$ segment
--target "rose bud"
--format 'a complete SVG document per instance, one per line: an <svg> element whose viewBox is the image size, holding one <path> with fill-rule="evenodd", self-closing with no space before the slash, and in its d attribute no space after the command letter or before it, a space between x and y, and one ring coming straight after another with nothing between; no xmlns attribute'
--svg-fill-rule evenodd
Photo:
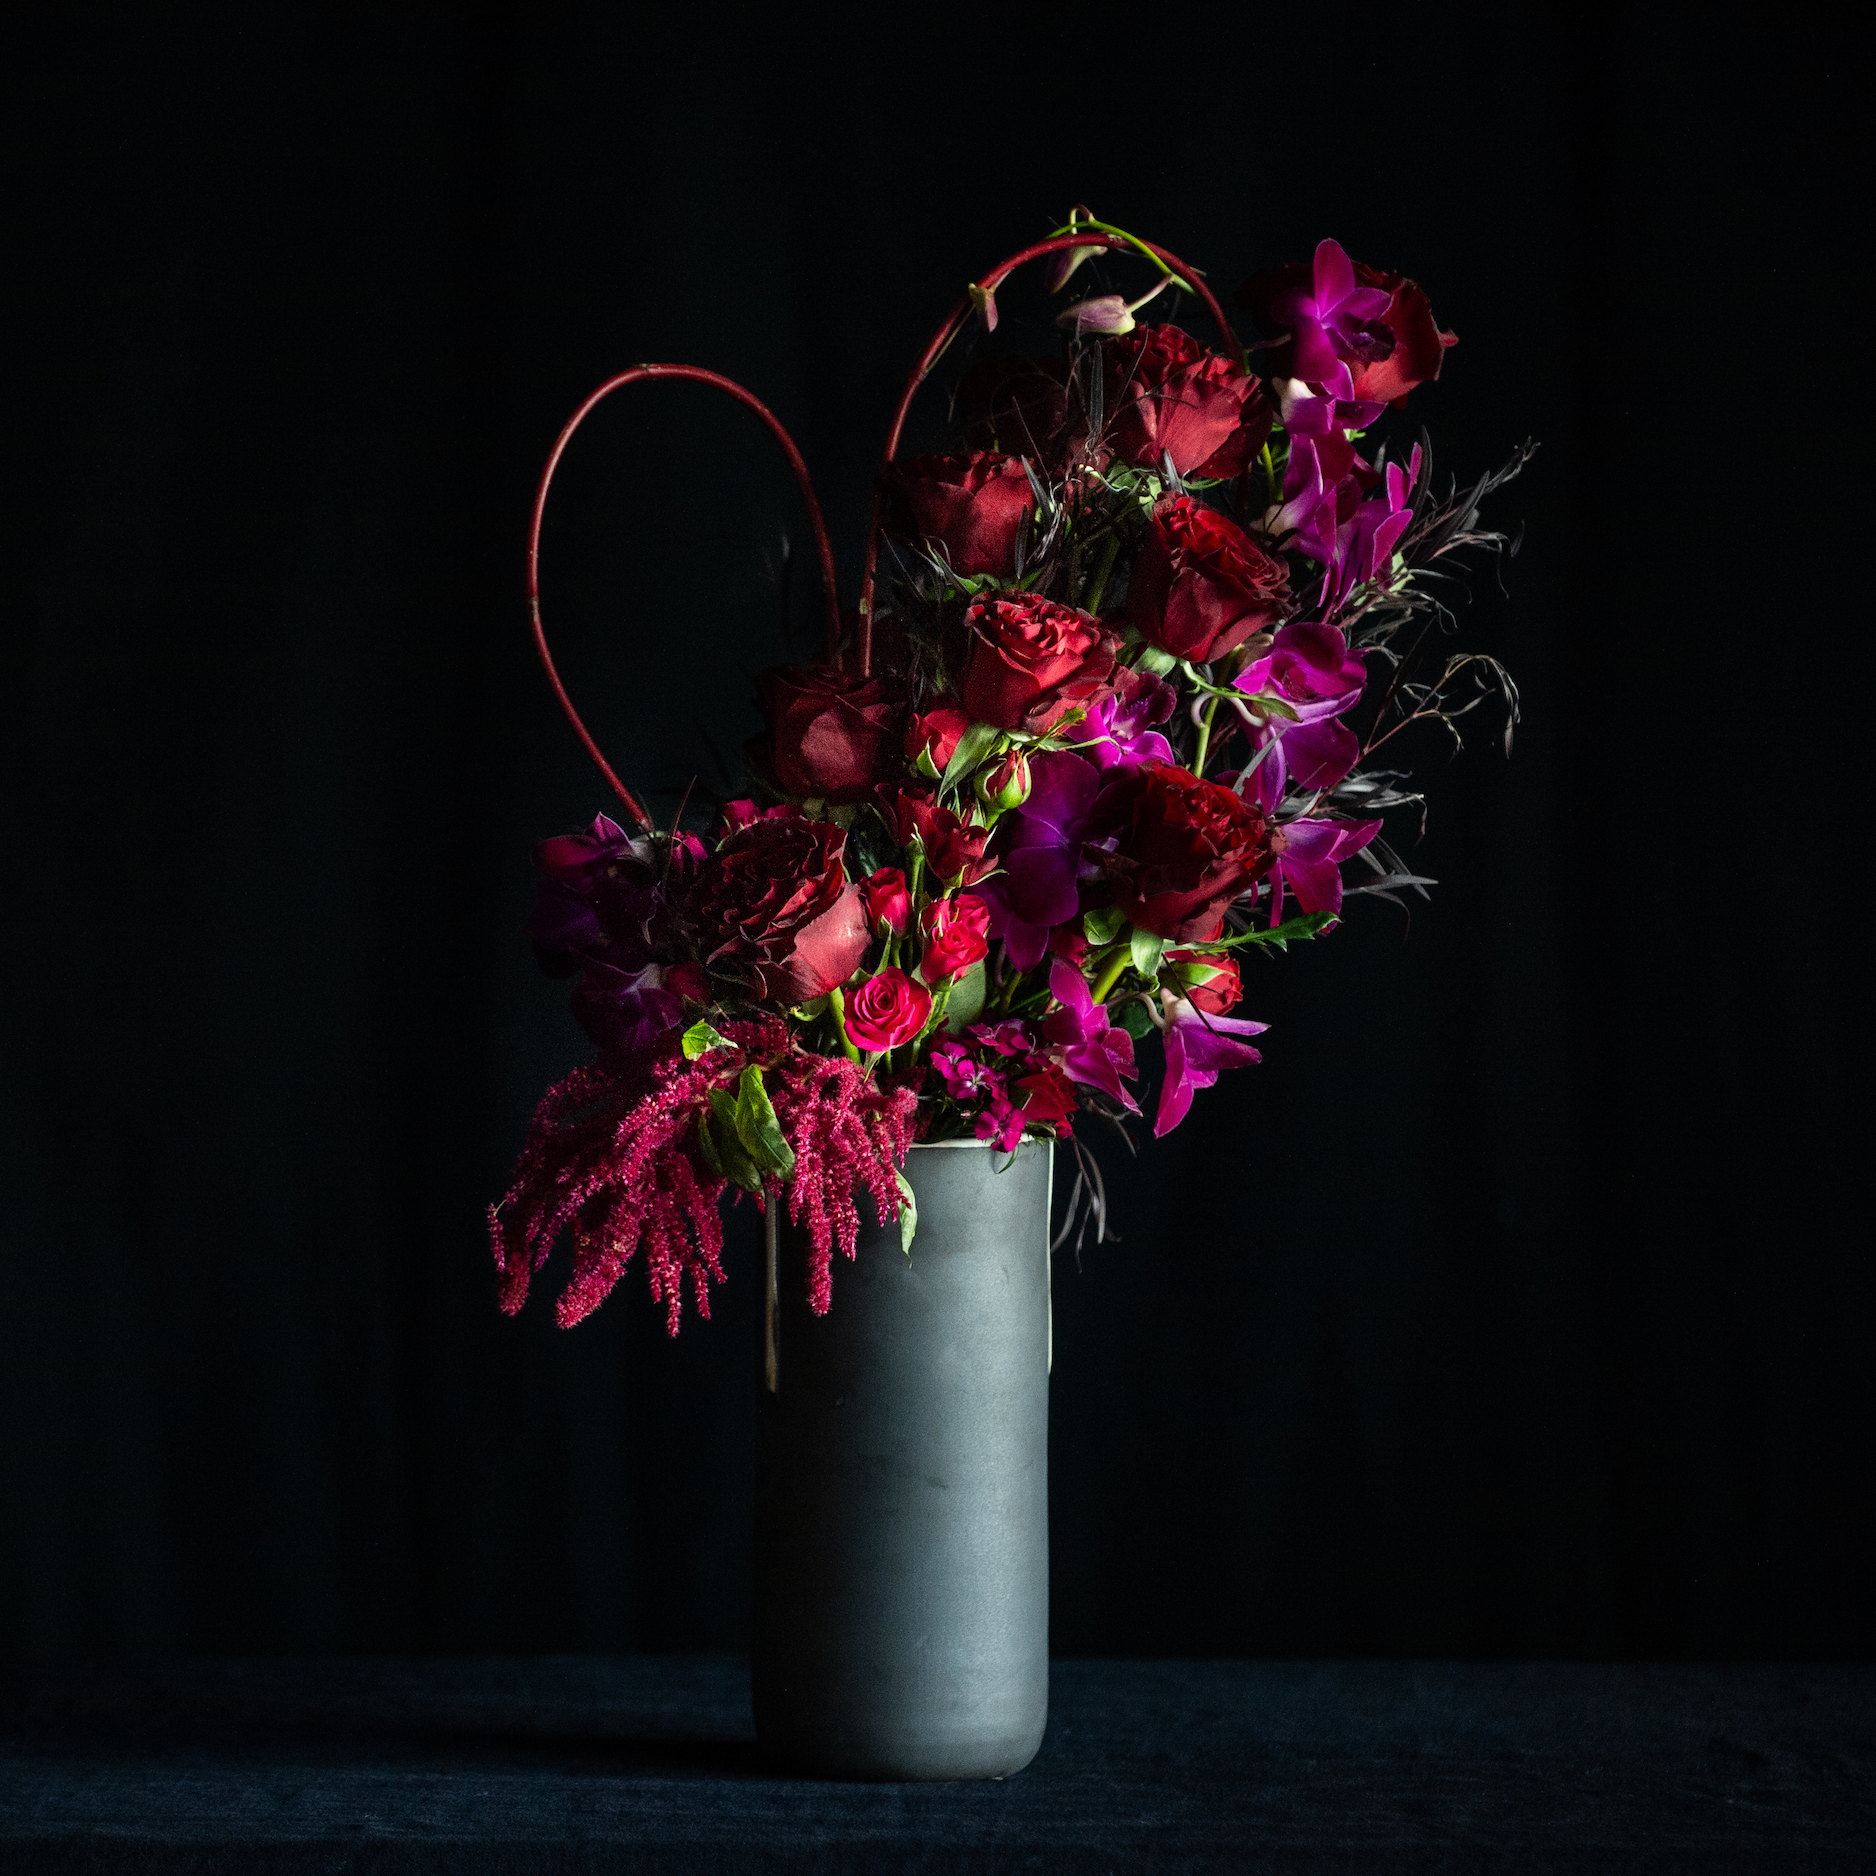
<svg viewBox="0 0 1876 1876"><path fill-rule="evenodd" d="M930 791L902 788L879 790L879 808L900 847L921 849L932 876L949 884L972 885L995 869L995 862L984 855L988 829L966 826L957 813L938 805Z"/></svg>
<svg viewBox="0 0 1876 1876"><path fill-rule="evenodd" d="M874 1053L889 1051L915 1038L922 1030L931 1012L932 994L897 967L890 967L873 976L846 999L844 1018L848 1038L859 1048Z"/></svg>
<svg viewBox="0 0 1876 1876"><path fill-rule="evenodd" d="M906 758L932 779L941 778L959 742L973 720L968 712L954 705L941 703L910 721L904 743Z"/></svg>
<svg viewBox="0 0 1876 1876"><path fill-rule="evenodd" d="M758 697L768 730L766 745L752 751L765 759L782 793L846 804L861 799L894 769L906 702L901 682L890 676L859 677L857 673L820 666L770 668L757 674Z"/></svg>
<svg viewBox="0 0 1876 1876"><path fill-rule="evenodd" d="M927 984L934 987L949 979L960 977L987 955L990 907L976 894L964 893L928 906L920 919L927 945L919 969Z"/></svg>
<svg viewBox="0 0 1876 1876"><path fill-rule="evenodd" d="M962 686L964 704L976 719L1006 730L1042 734L1056 726L1077 707L1087 710L1108 688L1106 681L1114 669L1118 640L1092 616L1031 594L979 599L964 615L969 644Z"/></svg>
<svg viewBox="0 0 1876 1876"><path fill-rule="evenodd" d="M1028 757L1022 750L1011 749L993 766L979 770L975 779L975 792L986 808L994 812L1003 812L1019 807L1028 799L1032 784Z"/></svg>
<svg viewBox="0 0 1876 1876"><path fill-rule="evenodd" d="M704 1004L711 1000L707 975L701 968L692 963L685 962L666 968L664 975L664 988L688 1003Z"/></svg>
<svg viewBox="0 0 1876 1876"><path fill-rule="evenodd" d="M1168 495L1156 503L1139 551L1128 593L1128 617L1150 643L1180 658L1204 664L1241 644L1259 629L1281 619L1289 598L1286 564L1267 554L1228 518L1184 495Z"/></svg>
<svg viewBox="0 0 1876 1876"><path fill-rule="evenodd" d="M912 917L912 906L904 874L899 868L882 868L860 883L869 920L876 935L905 935L910 928Z"/></svg>
<svg viewBox="0 0 1876 1876"><path fill-rule="evenodd" d="M965 455L922 456L889 466L880 483L893 499L885 518L894 534L927 547L961 576L1007 575L1013 571L1015 544L1024 513L1035 505L1034 492L1020 456L977 450Z"/></svg>
<svg viewBox="0 0 1876 1876"><path fill-rule="evenodd" d="M1241 1001L1242 993L1238 962L1234 957L1209 955L1187 948L1167 951L1164 958L1184 987L1183 996L1196 1009L1207 1015L1225 1015Z"/></svg>
<svg viewBox="0 0 1876 1876"><path fill-rule="evenodd" d="M1240 473L1268 436L1272 410L1257 381L1232 360L1209 351L1176 326L1145 326L1106 347L1107 443L1120 458L1139 467L1156 470L1169 453L1180 476L1227 476Z"/></svg>

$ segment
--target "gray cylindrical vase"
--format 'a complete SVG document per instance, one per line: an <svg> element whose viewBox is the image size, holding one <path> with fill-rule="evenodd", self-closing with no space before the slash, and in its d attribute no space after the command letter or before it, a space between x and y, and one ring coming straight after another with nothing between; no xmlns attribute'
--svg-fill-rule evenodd
<svg viewBox="0 0 1876 1876"><path fill-rule="evenodd" d="M908 1259L897 1226L871 1226L866 1200L856 1262L835 1255L832 1308L824 1318L810 1313L800 1280L805 1238L783 1226L776 1387L758 1384L753 1691L758 1740L772 1763L825 1777L930 1780L1007 1776L1029 1763L1046 1727L1048 1656L1047 1429L1050 1328L1049 1269L1050 1143L1027 1143L1012 1157L972 1142L912 1148L905 1171L917 1199L919 1225Z"/></svg>

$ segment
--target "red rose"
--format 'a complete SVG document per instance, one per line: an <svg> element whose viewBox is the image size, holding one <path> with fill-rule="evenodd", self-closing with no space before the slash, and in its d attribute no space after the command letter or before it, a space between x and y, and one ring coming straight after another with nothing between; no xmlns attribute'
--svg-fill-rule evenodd
<svg viewBox="0 0 1876 1876"><path fill-rule="evenodd" d="M896 510L887 516L894 532L939 554L960 576L1003 575L1013 570L1015 542L1024 511L1034 506L1034 494L1020 458L979 449L966 455L916 457L887 467L881 483L896 499Z"/></svg>
<svg viewBox="0 0 1876 1876"><path fill-rule="evenodd" d="M928 985L935 986L946 979L960 977L987 955L989 908L983 899L973 894L966 893L928 906L920 920L927 943L919 971Z"/></svg>
<svg viewBox="0 0 1876 1876"><path fill-rule="evenodd" d="M995 863L985 858L984 849L988 829L967 826L956 813L938 805L933 795L909 788L879 790L880 807L900 847L923 849L928 867L937 880L972 885L993 870Z"/></svg>
<svg viewBox="0 0 1876 1876"><path fill-rule="evenodd" d="M1210 1015L1225 1015L1238 1004L1242 995L1238 960L1229 956L1208 956L1195 950L1180 948L1165 953L1165 962L1173 967L1184 988L1184 996L1197 1010Z"/></svg>
<svg viewBox="0 0 1876 1876"><path fill-rule="evenodd" d="M847 999L844 1018L848 1037L857 1047L870 1052L885 1052L918 1036L931 1012L932 995L897 967L890 967L874 975Z"/></svg>
<svg viewBox="0 0 1876 1876"><path fill-rule="evenodd" d="M897 750L905 707L902 683L883 674L863 679L856 674L823 666L783 666L763 670L757 676L758 697L768 730L765 750L767 764L783 794L846 804L860 799L897 768Z"/></svg>
<svg viewBox="0 0 1876 1876"><path fill-rule="evenodd" d="M809 820L799 809L784 806L753 814L725 814L732 827L704 865L685 902L685 917L710 969L739 979L756 999L795 1003L812 1000L846 979L858 967L871 940L860 887L847 883L842 860L845 832L832 822Z"/></svg>
<svg viewBox="0 0 1876 1876"><path fill-rule="evenodd" d="M964 704L976 719L1003 729L1039 734L1053 728L1077 706L1087 708L1103 694L1115 663L1118 639L1089 614L1031 595L979 599L964 615L969 645L962 686Z"/></svg>
<svg viewBox="0 0 1876 1876"><path fill-rule="evenodd" d="M1401 405L1412 387L1438 378L1445 349L1457 343L1457 335L1437 328L1425 290L1400 274L1355 261L1351 263L1358 284L1390 293L1390 305L1378 318L1365 323L1361 341L1341 356L1350 369L1353 399ZM1273 336L1289 323L1274 310L1277 301L1313 291L1313 268L1307 263L1291 263L1252 277L1239 291L1238 302L1250 309L1261 330ZM1268 368L1271 377L1290 377L1292 349L1287 339L1269 349Z"/></svg>
<svg viewBox="0 0 1876 1876"><path fill-rule="evenodd" d="M1150 642L1178 657L1204 664L1239 645L1254 632L1282 618L1289 596L1286 564L1262 551L1243 531L1223 515L1183 495L1167 495L1157 503L1136 560L1128 593L1128 618Z"/></svg>
<svg viewBox="0 0 1876 1876"><path fill-rule="evenodd" d="M870 924L877 935L903 935L911 928L912 908L904 873L898 868L881 868L860 884Z"/></svg>
<svg viewBox="0 0 1876 1876"><path fill-rule="evenodd" d="M1216 936L1225 908L1269 868L1281 841L1260 811L1225 787L1166 764L1151 764L1123 775L1097 804L1097 816L1119 833L1118 853L1110 864L1117 902L1135 927L1186 943Z"/></svg>
<svg viewBox="0 0 1876 1876"><path fill-rule="evenodd" d="M1057 1124L1072 1117L1079 1105L1074 1085L1062 1068L1053 1063L1046 1063L1037 1071L1018 1080L1014 1085L1022 1097L1018 1104L1028 1124Z"/></svg>
<svg viewBox="0 0 1876 1876"><path fill-rule="evenodd" d="M1117 456L1142 468L1158 469L1168 451L1180 476L1224 477L1240 473L1267 438L1273 413L1257 379L1220 354L1212 353L1177 327L1144 327L1108 343L1106 361L1108 423L1104 438Z"/></svg>
<svg viewBox="0 0 1876 1876"><path fill-rule="evenodd" d="M932 765L941 777L964 733L969 729L972 719L968 712L954 705L942 703L910 721L904 742L904 752L908 761L916 763L921 752L929 753Z"/></svg>

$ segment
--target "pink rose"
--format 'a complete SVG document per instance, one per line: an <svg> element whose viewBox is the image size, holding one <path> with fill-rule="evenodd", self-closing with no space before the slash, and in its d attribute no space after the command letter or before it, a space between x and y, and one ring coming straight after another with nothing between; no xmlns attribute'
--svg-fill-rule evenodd
<svg viewBox="0 0 1876 1876"><path fill-rule="evenodd" d="M858 1048L877 1053L893 1049L917 1036L931 1013L932 994L895 966L875 974L846 1000L845 1023L848 1036Z"/></svg>

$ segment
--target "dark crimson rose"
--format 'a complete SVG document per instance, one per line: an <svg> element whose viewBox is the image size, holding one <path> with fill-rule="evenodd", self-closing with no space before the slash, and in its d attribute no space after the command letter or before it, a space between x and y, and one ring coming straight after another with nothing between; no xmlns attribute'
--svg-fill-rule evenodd
<svg viewBox="0 0 1876 1876"><path fill-rule="evenodd" d="M859 966L871 939L861 889L847 882L843 865L844 831L831 821L813 821L792 805L756 811L747 803L732 803L724 815L730 830L704 865L686 901L685 915L710 970L740 979L756 998L790 1004L812 1000L844 981Z"/></svg>
<svg viewBox="0 0 1876 1876"><path fill-rule="evenodd" d="M1118 853L1109 864L1116 902L1136 927L1185 944L1216 937L1226 907L1269 869L1282 840L1260 811L1225 787L1167 764L1150 764L1122 774L1104 790L1095 817L1118 834Z"/></svg>
<svg viewBox="0 0 1876 1876"><path fill-rule="evenodd" d="M975 601L964 616L969 645L962 686L964 704L975 718L1003 729L1040 734L1056 726L1074 708L1088 709L1104 694L1115 663L1119 640L1090 615L1033 595L993 596Z"/></svg>
<svg viewBox="0 0 1876 1876"><path fill-rule="evenodd" d="M969 729L972 719L967 711L947 703L940 703L922 715L915 716L909 724L904 743L904 752L907 760L916 763L921 751L929 752L932 766L942 775L963 734Z"/></svg>
<svg viewBox="0 0 1876 1876"><path fill-rule="evenodd" d="M766 669L757 676L758 697L768 730L765 749L767 765L783 794L847 804L860 799L896 769L906 701L900 680L882 674L863 679L855 673L819 666L785 666Z"/></svg>
<svg viewBox="0 0 1876 1876"><path fill-rule="evenodd" d="M1242 995L1238 961L1231 956L1209 956L1193 950L1181 948L1167 951L1164 962L1173 967L1183 986L1186 999L1198 1010L1209 1015L1225 1015L1238 1004Z"/></svg>
<svg viewBox="0 0 1876 1876"><path fill-rule="evenodd" d="M934 986L947 979L960 977L987 955L988 941L989 907L981 897L966 893L928 906L920 921L927 942L920 968L925 983Z"/></svg>
<svg viewBox="0 0 1876 1876"><path fill-rule="evenodd" d="M1015 456L980 450L966 455L922 456L888 466L881 484L894 499L886 517L892 531L939 554L959 576L1004 575L1013 571L1015 541L1024 512L1034 506L1034 494L1021 460Z"/></svg>
<svg viewBox="0 0 1876 1876"><path fill-rule="evenodd" d="M859 1048L871 1052L885 1052L915 1038L923 1028L933 1006L931 992L895 967L887 967L858 988L846 1002L844 1020L849 1039Z"/></svg>
<svg viewBox="0 0 1876 1876"><path fill-rule="evenodd" d="M1147 326L1109 342L1106 351L1107 444L1119 458L1142 468L1158 469L1168 451L1180 476L1227 477L1241 473L1268 436L1273 412L1258 380L1221 355L1212 353L1177 327Z"/></svg>
<svg viewBox="0 0 1876 1876"><path fill-rule="evenodd" d="M1184 495L1167 495L1157 502L1136 560L1128 593L1128 617L1148 641L1178 657L1204 664L1239 645L1257 631L1281 618L1288 602L1287 565L1266 553L1228 518Z"/></svg>
<svg viewBox="0 0 1876 1876"><path fill-rule="evenodd" d="M1351 264L1358 285L1388 293L1388 308L1353 331L1337 352L1351 372L1352 399L1401 405L1413 387L1439 378L1444 350L1458 343L1457 334L1439 329L1424 289L1395 271L1376 269L1354 260ZM1291 263L1251 277L1236 295L1266 335L1273 337L1289 325L1279 308L1313 291L1313 267L1305 263ZM1267 353L1269 376L1290 377L1292 347L1286 339Z"/></svg>
<svg viewBox="0 0 1876 1876"><path fill-rule="evenodd" d="M921 847L930 871L938 880L971 886L995 869L995 862L985 857L984 850L988 829L969 826L952 810L939 806L933 793L912 788L878 790L880 808L901 848Z"/></svg>
<svg viewBox="0 0 1876 1876"><path fill-rule="evenodd" d="M902 936L909 931L912 918L912 905L903 871L897 868L881 868L861 883L869 920L878 935L892 934Z"/></svg>

